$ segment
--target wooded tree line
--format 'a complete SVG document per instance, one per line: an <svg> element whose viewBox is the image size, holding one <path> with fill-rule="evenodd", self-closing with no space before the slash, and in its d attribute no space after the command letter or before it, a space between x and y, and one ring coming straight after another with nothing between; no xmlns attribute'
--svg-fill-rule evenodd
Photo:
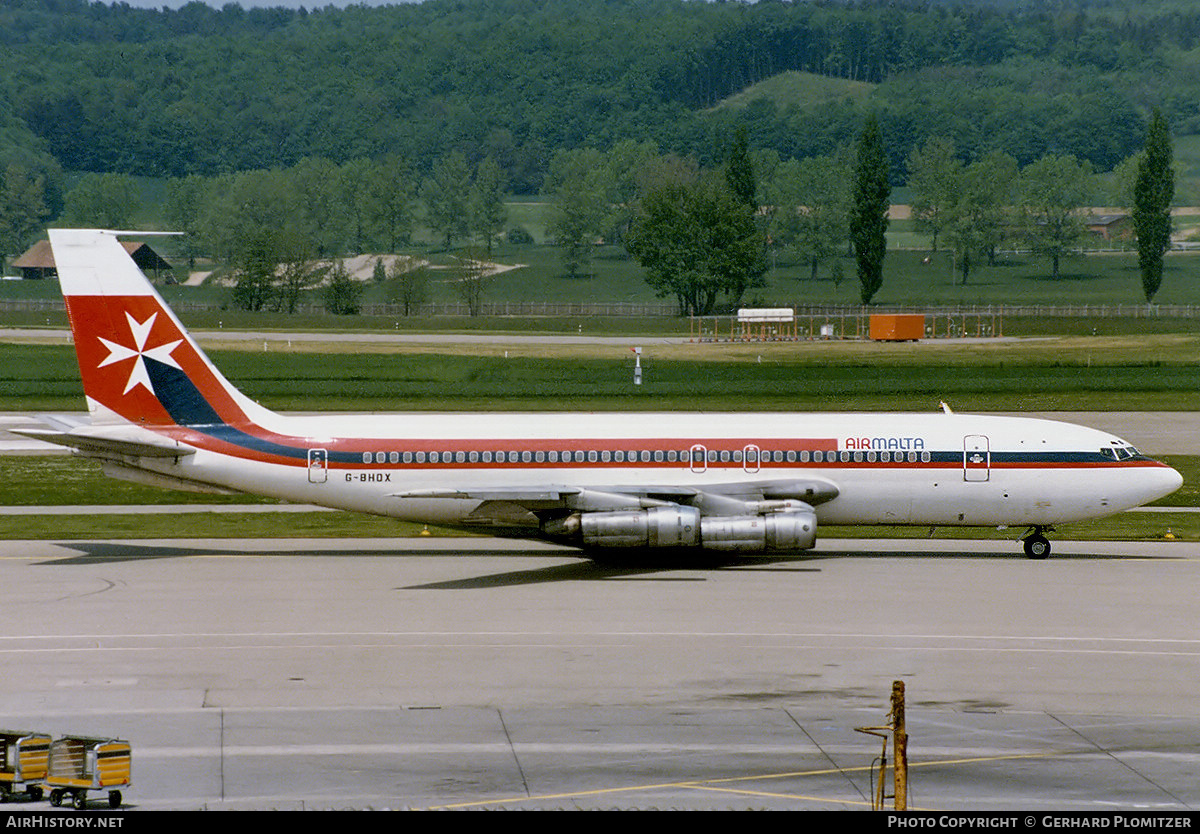
<svg viewBox="0 0 1200 834"><path fill-rule="evenodd" d="M320 286L327 310L356 313L361 289L336 262L342 255L370 252L392 253L409 244L417 219L438 235L446 249L470 238L486 251L505 226L505 186L495 162L489 157L472 168L461 154L453 152L437 162L431 175L419 188L414 174L400 158L390 155L379 160L356 160L339 166L325 159L306 159L288 169L245 172L213 178L192 176L168 182L164 215L173 228L186 233L184 243L191 258L202 254L232 266L235 282L234 303L243 309L294 312L305 292ZM376 281L394 281L396 300L408 309L424 301L421 276L395 271L374 276ZM74 190L67 197L67 218L91 217L92 206L76 203ZM133 201L112 198L106 205L128 211L137 207ZM464 290L473 290L479 282L466 273L459 278ZM96 177L98 187L115 174ZM113 228L128 224L105 222Z"/></svg>
<svg viewBox="0 0 1200 834"><path fill-rule="evenodd" d="M587 148L556 153L542 190L553 209L547 231L569 277L588 273L598 245L621 246L647 269L647 281L662 296L675 298L682 313L705 314L740 303L748 290L761 286L770 261L782 257L805 264L812 280L826 263L835 282L843 280L843 256L854 253L862 300L868 304L881 286L890 189L883 136L877 120L868 119L856 145L832 155L783 160L771 149L751 148L746 130L737 131L719 166L704 168L695 158L661 153L654 144L623 140L608 151ZM355 309L357 297L341 273L312 265L348 254L395 251L409 244L417 223L430 230L443 251L469 243L483 256L506 230L505 185L498 165L489 157L473 167L455 150L438 160L422 184L400 157L340 164L309 158L290 168L168 180L161 214L168 225L184 233L184 254L230 264L238 280L233 302L246 309L295 310L303 294L319 285L338 289L326 302L331 309ZM1061 260L1076 249L1086 230L1082 209L1101 189L1088 162L1049 154L1025 166L1001 151L967 162L949 139L937 136L911 151L907 163L915 226L930 235L933 252L949 250L964 285L979 262L994 263L999 247L1027 248L1050 264L1051 277L1059 278ZM1174 179L1170 138L1163 115L1155 111L1142 152L1119 165L1107 202L1132 208L1148 301L1161 285L1161 257L1168 247ZM128 228L139 211L139 189L127 174L85 175L67 195L61 221L68 225ZM48 214L39 178L11 165L0 178L0 243L16 251L39 232ZM423 300L418 275L400 279L395 293L407 310ZM477 306L483 283L466 258L460 282Z"/></svg>
<svg viewBox="0 0 1200 834"><path fill-rule="evenodd" d="M1169 87L1161 123L1200 128L1200 79L1191 50L1200 36L1200 12L1181 0L1084 2L1031 10L1021 4L787 3L685 3L680 0L569 0L547 5L529 0L432 0L418 5L297 12L189 6L152 11L73 0L15 0L0 10L0 249L18 253L48 219L123 227L137 201L126 173L172 175L167 202L171 226L190 232L188 245L251 273L270 257L281 263L375 249L394 251L412 232L415 207L446 248L470 238L489 248L503 227L502 194L544 192L556 201L552 232L569 275L585 272L597 241L620 243L642 260L659 289L696 313L740 298L763 274L745 242L753 226L760 252L786 252L816 269L839 251L871 248L860 220L866 173L853 167L867 114L877 123L873 190L908 180L918 194L920 222L954 251L964 282L977 261L1017 234L1054 264L1077 237L1078 218L1059 204L1081 172L1124 166L1131 190L1144 129L1144 97ZM748 84L789 68L879 83L867 97L803 105L756 101L743 110L699 109ZM679 291L680 272L652 239L650 217L675 226L675 238L725 253L694 268L708 289ZM746 171L731 171L738 159L753 160L760 213L744 218ZM247 303L291 306L289 290L261 298L247 286ZM63 168L89 173L63 199ZM953 183L954 199L938 197L938 177Z"/></svg>
<svg viewBox="0 0 1200 834"><path fill-rule="evenodd" d="M828 264L835 283L843 279L843 258L853 253L861 300L869 304L883 284L890 192L884 142L878 121L868 118L856 145L833 155L781 160L773 150L750 151L741 132L720 167L705 171L695 159L659 154L652 145L624 142L606 154L591 148L557 154L545 190L556 211L551 230L568 274L587 273L594 248L601 241L620 244L647 269L647 280L662 296L676 298L681 313L699 315L739 305L748 290L760 286L770 258L783 256L808 265L808 278L815 280L822 264ZM933 254L949 250L963 285L980 262L994 264L999 248L1025 249L1047 262L1052 279L1060 278L1062 260L1077 251L1087 232L1085 206L1103 189L1088 162L1052 153L1023 166L1001 151L967 163L949 139L936 136L911 152L908 162L912 215L918 230L930 234ZM1126 160L1108 195L1114 205L1129 207L1134 217L1146 300L1151 302L1161 283L1163 254L1169 249L1170 207L1174 187L1171 142L1163 116L1156 111L1146 134L1144 151Z"/></svg>
<svg viewBox="0 0 1200 834"><path fill-rule="evenodd" d="M978 258L993 263L999 246L1025 247L1051 263L1051 278L1059 279L1062 259L1076 250L1087 231L1083 208L1099 190L1090 164L1070 156L1047 155L1021 168L1012 156L997 151L971 163L964 163L949 140L937 136L911 154L909 185L915 195L911 207L918 228L931 234L933 252L938 252L939 240L951 250L964 285ZM1171 141L1164 117L1156 109L1146 132L1143 150L1123 163L1108 196L1113 204L1131 209L1145 296L1150 303L1161 286L1163 257L1170 245L1170 206L1174 193Z"/></svg>
<svg viewBox="0 0 1200 834"><path fill-rule="evenodd" d="M908 151L935 133L949 137L968 159L1003 150L1024 165L1048 153L1070 154L1106 171L1138 147L1145 112L1157 101L1178 133L1200 129L1199 8L1179 0L1146 3L1118 0L1053 4L838 2L693 3L682 0L476 0L437 0L379 8L358 7L297 12L188 4L181 9L142 10L78 0L13 0L0 8L0 139L0 165L19 148L67 170L164 176L207 175L294 165L306 157L322 157L337 163L398 153L424 178L445 153L457 149L473 167L490 155L515 193L536 194L558 149L607 148L626 137L718 165L720 138L745 125L755 146L774 149L784 158L831 154L854 140L867 112L877 112L896 184L903 180ZM764 100L743 112L706 109L725 96L786 69L878 83L866 100L779 104Z"/></svg>

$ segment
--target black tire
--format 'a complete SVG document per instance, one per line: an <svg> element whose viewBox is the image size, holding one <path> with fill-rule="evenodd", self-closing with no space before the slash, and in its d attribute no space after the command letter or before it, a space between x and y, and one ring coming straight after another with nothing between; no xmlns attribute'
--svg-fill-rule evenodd
<svg viewBox="0 0 1200 834"><path fill-rule="evenodd" d="M1044 536L1038 535L1034 535L1024 539L1024 550L1027 557L1034 560L1042 560L1048 558L1051 552L1051 544Z"/></svg>
<svg viewBox="0 0 1200 834"><path fill-rule="evenodd" d="M43 789L39 785L27 786L27 791L29 798L33 801L39 801L43 795Z"/></svg>
<svg viewBox="0 0 1200 834"><path fill-rule="evenodd" d="M122 793L118 790L109 791L108 798L109 807L114 809L121 807L122 797Z"/></svg>
<svg viewBox="0 0 1200 834"><path fill-rule="evenodd" d="M84 810L87 806L87 799L86 792L81 791L74 794L72 801L73 807L77 810Z"/></svg>
<svg viewBox="0 0 1200 834"><path fill-rule="evenodd" d="M53 789L50 794L50 804L55 807L59 807L62 805L63 795L63 791L58 789Z"/></svg>

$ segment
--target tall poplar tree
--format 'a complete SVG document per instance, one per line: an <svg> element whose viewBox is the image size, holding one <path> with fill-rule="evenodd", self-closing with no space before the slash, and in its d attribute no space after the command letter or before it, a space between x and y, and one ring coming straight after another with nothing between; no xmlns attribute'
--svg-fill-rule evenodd
<svg viewBox="0 0 1200 834"><path fill-rule="evenodd" d="M739 127L735 134L735 138L726 155L725 172L726 182L730 191L737 199L748 207L752 214L757 211L757 181L754 169L749 155L748 134L745 127Z"/></svg>
<svg viewBox="0 0 1200 834"><path fill-rule="evenodd" d="M1133 222L1137 239L1139 264L1146 301L1150 304L1161 285L1164 256L1169 247L1171 226L1170 205L1174 192L1173 151L1168 125L1161 112L1155 109L1149 123L1143 152L1139 161L1134 193Z"/></svg>
<svg viewBox="0 0 1200 834"><path fill-rule="evenodd" d="M882 284L882 269L886 248L890 187L888 179L889 167L878 122L873 114L868 117L859 141L855 170L854 198L850 224L851 238L856 258L862 304L869 304Z"/></svg>

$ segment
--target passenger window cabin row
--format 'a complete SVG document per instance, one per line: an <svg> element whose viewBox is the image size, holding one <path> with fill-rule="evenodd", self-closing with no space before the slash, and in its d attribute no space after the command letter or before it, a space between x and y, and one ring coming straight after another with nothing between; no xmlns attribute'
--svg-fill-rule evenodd
<svg viewBox="0 0 1200 834"><path fill-rule="evenodd" d="M693 455L699 456L694 463L720 464L727 463L775 464L852 462L859 463L902 463L931 462L930 452L846 451L758 449L755 445L737 449L707 449L701 445L687 449L522 450L447 451L363 452L362 457L363 464L518 464L539 463L578 464L643 463L693 464Z"/></svg>

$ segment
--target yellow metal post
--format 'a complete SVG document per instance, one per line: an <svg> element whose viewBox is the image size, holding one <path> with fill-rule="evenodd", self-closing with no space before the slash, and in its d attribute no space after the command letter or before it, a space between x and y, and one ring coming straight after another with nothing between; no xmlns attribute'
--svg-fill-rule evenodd
<svg viewBox="0 0 1200 834"><path fill-rule="evenodd" d="M903 681L894 681L891 698L891 711L889 715L889 724L881 727L855 728L858 732L882 738L882 749L879 760L878 777L875 783L875 794L872 798L872 810L881 810L886 796L883 786L886 778L887 762L888 733L891 732L893 747L892 763L893 773L893 793L894 809L900 811L907 810L907 735L906 726L904 685Z"/></svg>
<svg viewBox="0 0 1200 834"><path fill-rule="evenodd" d="M893 681L892 697L893 759L894 787L894 806L897 811L907 809L907 739L905 709L905 689L903 681Z"/></svg>

